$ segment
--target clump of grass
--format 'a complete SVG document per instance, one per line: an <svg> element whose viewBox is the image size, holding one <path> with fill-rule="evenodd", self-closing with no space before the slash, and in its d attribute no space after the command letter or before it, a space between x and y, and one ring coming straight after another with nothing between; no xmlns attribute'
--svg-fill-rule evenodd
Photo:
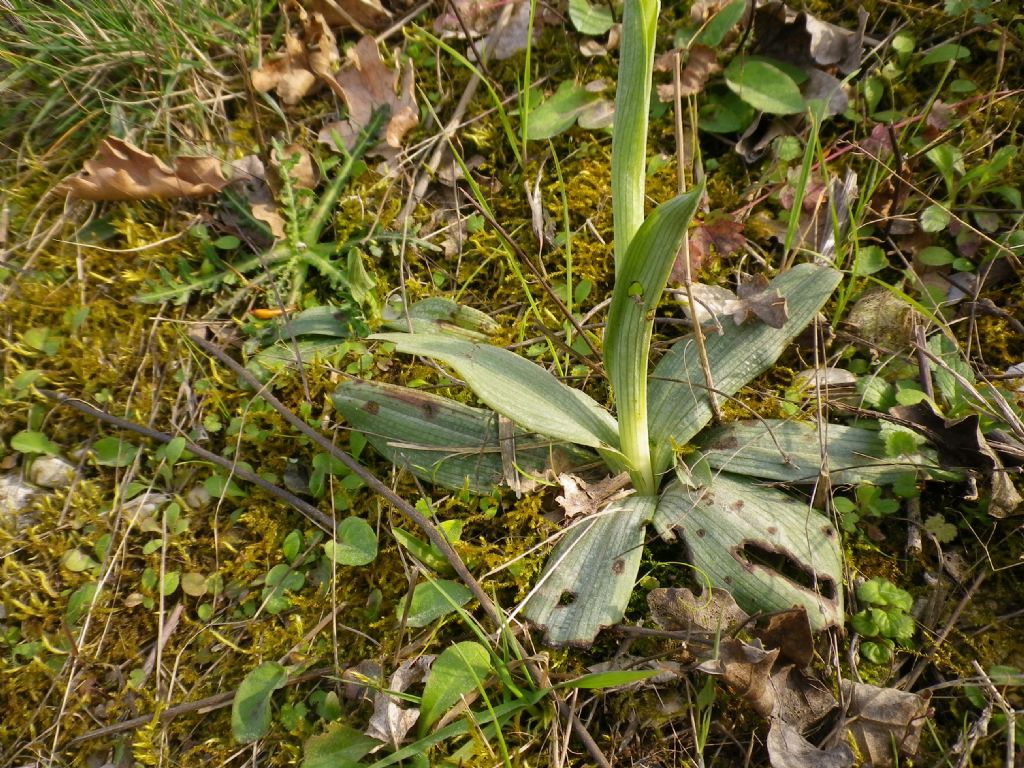
<svg viewBox="0 0 1024 768"><path fill-rule="evenodd" d="M104 134L123 135L130 130L138 138L165 142L170 148L225 140L229 122L231 101L245 94L239 86L239 47L256 43L265 8L258 2L240 3L233 0L170 2L166 0L112 0L65 0L54 4L12 0L0 14L0 93L5 94L0 112L0 133L9 138L8 159L0 164L0 173L5 179L44 168L56 175L74 169Z"/></svg>

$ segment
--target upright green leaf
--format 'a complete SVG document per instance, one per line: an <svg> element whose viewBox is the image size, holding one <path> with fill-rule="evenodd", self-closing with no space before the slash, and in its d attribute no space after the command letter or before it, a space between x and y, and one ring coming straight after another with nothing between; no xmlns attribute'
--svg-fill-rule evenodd
<svg viewBox="0 0 1024 768"><path fill-rule="evenodd" d="M264 662L248 673L242 681L236 693L232 704L231 723L232 733L236 741L245 744L253 742L265 735L269 728L271 720L271 695L286 683L288 676L286 669L278 662Z"/></svg>
<svg viewBox="0 0 1024 768"><path fill-rule="evenodd" d="M656 0L627 0L624 5L613 133L612 164L612 190L616 276L620 269L630 242L644 220L646 153L652 74L660 2Z"/></svg>
<svg viewBox="0 0 1024 768"><path fill-rule="evenodd" d="M538 587L523 608L524 615L545 631L545 642L552 645L589 645L600 630L620 622L635 584L643 547L645 526L655 511L657 497L630 496L612 503L600 513L579 522L559 543L549 558Z"/></svg>
<svg viewBox="0 0 1024 768"><path fill-rule="evenodd" d="M684 241L688 226L703 194L703 185L658 207L643 223L627 250L617 276L608 318L604 350L604 356L616 403L622 452L634 469L633 480L638 492L651 495L657 490L651 462L647 420L647 379L650 341L655 310L660 300L677 254Z"/></svg>
<svg viewBox="0 0 1024 768"><path fill-rule="evenodd" d="M369 338L393 342L400 352L427 356L450 365L483 402L515 423L539 434L608 451L617 452L618 446L617 425L614 418L589 396L564 384L543 368L509 351L496 347L441 335L382 333Z"/></svg>
<svg viewBox="0 0 1024 768"><path fill-rule="evenodd" d="M777 329L755 319L737 326L731 318L722 318L722 334L708 334L705 342L714 386L723 396L730 396L774 364L793 338L810 323L829 297L840 279L840 273L828 267L802 263L769 282L767 290L777 290L787 300L788 318L782 328ZM691 336L686 336L674 345L656 366L648 386L650 439L652 446L652 462L656 475L667 471L673 464L673 447L685 445L711 420L712 413L696 346Z"/></svg>

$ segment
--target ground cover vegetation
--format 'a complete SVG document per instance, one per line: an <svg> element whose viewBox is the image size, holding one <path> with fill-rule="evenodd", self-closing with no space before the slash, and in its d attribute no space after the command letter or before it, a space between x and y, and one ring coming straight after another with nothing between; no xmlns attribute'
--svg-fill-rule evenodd
<svg viewBox="0 0 1024 768"><path fill-rule="evenodd" d="M1016 721L1024 666L1021 598L1024 335L1020 95L1024 17L1010 4L979 0L853 6L713 0L661 7L653 0L404 4L397 0L9 3L0 6L0 285L3 382L0 391L0 765L393 765L1017 765L1024 743Z"/></svg>

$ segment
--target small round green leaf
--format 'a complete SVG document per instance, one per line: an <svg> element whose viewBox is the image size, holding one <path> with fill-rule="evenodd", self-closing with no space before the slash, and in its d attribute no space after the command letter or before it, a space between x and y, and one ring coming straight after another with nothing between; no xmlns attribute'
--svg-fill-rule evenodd
<svg viewBox="0 0 1024 768"><path fill-rule="evenodd" d="M724 73L726 84L739 97L757 109L772 114L794 114L805 111L805 102L795 81L779 67L767 61L752 58L736 57L730 63Z"/></svg>
<svg viewBox="0 0 1024 768"><path fill-rule="evenodd" d="M952 263L955 257L948 249L937 246L928 246L920 250L917 255L917 260L922 264L929 266L944 266Z"/></svg>
<svg viewBox="0 0 1024 768"><path fill-rule="evenodd" d="M325 542L324 547L326 555L340 565L357 566L366 565L376 558L378 543L376 535L372 527L364 519L357 517L349 517L338 524L336 540Z"/></svg>
<svg viewBox="0 0 1024 768"><path fill-rule="evenodd" d="M187 572L181 576L181 586L184 593L193 597L198 597L206 594L208 588L206 578L202 573L194 572Z"/></svg>
<svg viewBox="0 0 1024 768"><path fill-rule="evenodd" d="M92 447L96 463L102 466L115 467L123 467L132 463L139 451L138 447L119 438L111 436L97 440Z"/></svg>
<svg viewBox="0 0 1024 768"><path fill-rule="evenodd" d="M304 743L302 768L348 768L357 766L362 758L381 743L353 728L341 723L331 723L324 733L312 736Z"/></svg>

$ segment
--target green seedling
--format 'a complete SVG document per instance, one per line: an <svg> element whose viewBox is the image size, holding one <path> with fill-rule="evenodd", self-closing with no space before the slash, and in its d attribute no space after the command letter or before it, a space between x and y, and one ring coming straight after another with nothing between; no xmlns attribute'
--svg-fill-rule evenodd
<svg viewBox="0 0 1024 768"><path fill-rule="evenodd" d="M324 241L323 236L335 212L335 206L347 184L361 171L364 154L372 147L387 117L386 109L376 111L352 150L348 152L339 141L338 146L343 155L325 189L315 199L311 191L297 186L289 171L298 163L297 155L283 158L280 176L281 184L280 201L286 236L264 252L228 262L222 255L237 249L240 244L236 237L212 239L203 227L192 229L204 261L198 272L182 260L178 275L163 271L159 285L138 298L143 302L186 301L193 295L235 285L239 286L213 310L212 314L230 310L256 289L267 289L270 306L281 309L300 305L311 271L319 274L345 300L337 310L345 316L347 326L365 329L366 319L373 321L379 312L373 279L365 269L359 244Z"/></svg>
<svg viewBox="0 0 1024 768"><path fill-rule="evenodd" d="M890 662L896 647L908 647L915 632L915 623L909 613L913 606L913 600L910 594L883 578L875 578L859 584L856 591L857 597L867 607L850 617L850 625L862 638L860 649L862 657L875 664L885 664Z"/></svg>
<svg viewBox="0 0 1024 768"><path fill-rule="evenodd" d="M881 518L893 514L899 510L900 504L897 499L884 497L882 488L874 485L867 484L856 487L853 499L838 496L833 499L833 507L840 517L842 529L848 533L855 532L861 519L866 517L875 518Z"/></svg>

